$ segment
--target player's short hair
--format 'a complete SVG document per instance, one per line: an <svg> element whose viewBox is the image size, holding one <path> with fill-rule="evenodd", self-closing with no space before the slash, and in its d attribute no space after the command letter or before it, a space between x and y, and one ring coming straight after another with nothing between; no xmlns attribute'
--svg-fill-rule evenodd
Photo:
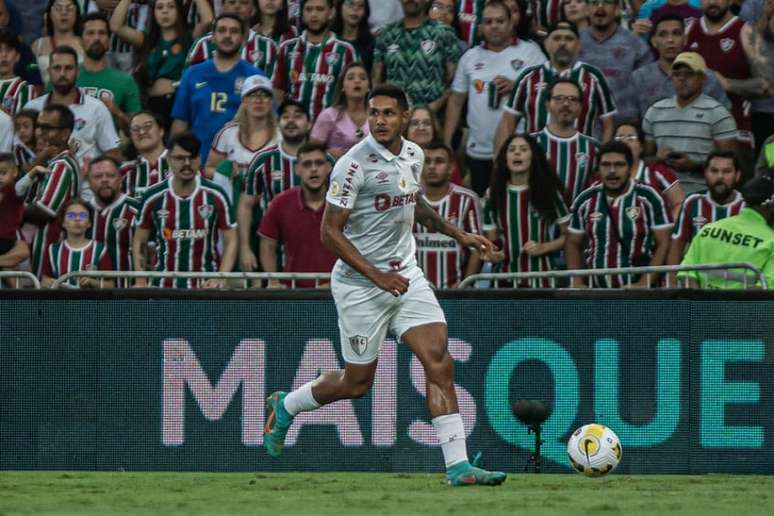
<svg viewBox="0 0 774 516"><path fill-rule="evenodd" d="M599 149L597 156L596 169L599 169L599 165L601 162L603 155L611 153L616 153L624 155L628 166L631 167L633 163L633 155L630 148L624 142L612 141L603 144Z"/></svg>
<svg viewBox="0 0 774 516"><path fill-rule="evenodd" d="M89 170L96 164L103 162L109 162L113 164L117 170L120 169L121 163L113 157L109 155L105 154L101 154L90 161L89 167L90 166Z"/></svg>
<svg viewBox="0 0 774 516"><path fill-rule="evenodd" d="M372 89L368 97L369 101L370 100L378 96L384 96L395 99L402 110L407 111L409 107L408 97L403 89L393 84L387 83L378 86Z"/></svg>
<svg viewBox="0 0 774 516"><path fill-rule="evenodd" d="M301 155L316 152L320 152L326 155L327 148L324 144L316 142L307 141L300 146L297 152L297 162L301 162Z"/></svg>
<svg viewBox="0 0 774 516"><path fill-rule="evenodd" d="M70 55L73 59L76 65L78 64L78 55L76 51L72 47L65 45L59 45L52 50L49 55L49 58L52 62L55 55Z"/></svg>
<svg viewBox="0 0 774 516"><path fill-rule="evenodd" d="M569 84L575 87L578 91L579 97L582 97L583 90L581 86L578 81L570 77L555 77L550 83L548 88L549 98L553 95L553 91L556 86L560 84Z"/></svg>
<svg viewBox="0 0 774 516"><path fill-rule="evenodd" d="M247 25L244 20L240 18L238 14L229 12L224 12L216 16L212 24L212 32L214 32L219 22L223 19L231 19L239 23L242 33L245 34L247 30Z"/></svg>
<svg viewBox="0 0 774 516"><path fill-rule="evenodd" d="M54 104L45 105L41 112L50 113L57 113L59 118L59 128L73 131L75 122L75 118L73 113L68 106L61 104L54 103Z"/></svg>
<svg viewBox="0 0 774 516"><path fill-rule="evenodd" d="M660 24L667 21L673 21L679 23L682 29L685 30L685 22L683 18L675 14L671 13L667 13L659 17L655 22L651 31L651 34L655 34Z"/></svg>
<svg viewBox="0 0 774 516"><path fill-rule="evenodd" d="M443 150L446 154L450 162L453 156L453 151L449 146L444 143L440 141L434 140L425 145L423 149L425 152L433 150Z"/></svg>
<svg viewBox="0 0 774 516"><path fill-rule="evenodd" d="M109 35L111 33L109 21L107 15L99 11L94 11L85 15L81 20L81 28L83 29L88 22L95 21L100 21L104 23L106 27Z"/></svg>
<svg viewBox="0 0 774 516"><path fill-rule="evenodd" d="M0 31L0 45L5 45L16 50L18 54L21 53L21 41L17 34L11 31L6 28L2 28Z"/></svg>
<svg viewBox="0 0 774 516"><path fill-rule="evenodd" d="M84 208L87 212L89 216L89 221L93 223L93 212L92 208L87 201L79 197L74 197L65 202L58 217L60 224L62 224L65 220L67 211L70 207L74 205L78 205Z"/></svg>
<svg viewBox="0 0 774 516"><path fill-rule="evenodd" d="M728 159L732 160L734 167L735 171L740 171L742 167L741 166L741 162L738 154L734 151L728 150L729 151L713 150L708 155L706 159L704 168L705 170L709 167L710 163L713 159L719 158Z"/></svg>
<svg viewBox="0 0 774 516"><path fill-rule="evenodd" d="M176 146L180 147L188 152L193 156L199 156L201 144L195 135L189 131L185 131L170 138L167 147L168 150L172 150Z"/></svg>
<svg viewBox="0 0 774 516"><path fill-rule="evenodd" d="M11 164L15 168L19 169L18 168L15 157L12 153L5 152L1 152L3 153L0 153L0 163Z"/></svg>

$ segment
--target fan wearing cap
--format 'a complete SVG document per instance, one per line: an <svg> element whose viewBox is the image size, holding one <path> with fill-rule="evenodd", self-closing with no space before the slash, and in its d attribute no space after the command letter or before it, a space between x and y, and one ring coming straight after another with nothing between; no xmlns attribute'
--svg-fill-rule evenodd
<svg viewBox="0 0 774 516"><path fill-rule="evenodd" d="M232 203L236 204L247 167L257 154L268 147L278 143L278 129L272 106L273 87L270 79L261 75L254 75L245 79L241 92L241 104L232 121L226 124L214 137L204 171L205 177L212 179L218 173L227 180L222 184L229 194Z"/></svg>
<svg viewBox="0 0 774 516"><path fill-rule="evenodd" d="M733 117L722 104L702 92L706 77L706 65L702 56L694 52L683 52L676 57L672 65L672 78L676 94L653 104L646 112L642 125L645 136L645 155L654 156L675 170L687 193L692 193L704 188L702 165L713 148L722 151L734 151L736 146L737 127Z"/></svg>
<svg viewBox="0 0 774 516"><path fill-rule="evenodd" d="M742 194L747 205L738 215L705 225L694 238L681 265L691 265L713 263L749 262L763 272L769 285L774 285L774 230L771 226L774 222L774 180L767 176L760 176L750 180L742 187ZM757 276L745 275L743 271L716 271L700 272L693 271L679 273L677 278L686 280L690 288L743 288L746 280L747 285L759 285Z"/></svg>

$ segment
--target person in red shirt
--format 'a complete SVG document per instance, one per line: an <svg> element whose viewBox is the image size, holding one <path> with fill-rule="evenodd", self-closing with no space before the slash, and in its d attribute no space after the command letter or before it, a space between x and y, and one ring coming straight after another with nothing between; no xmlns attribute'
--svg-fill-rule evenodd
<svg viewBox="0 0 774 516"><path fill-rule="evenodd" d="M16 235L21 226L23 217L24 209L23 199L16 194L14 185L18 175L18 171L13 154L9 153L0 153L0 256L13 249L16 241Z"/></svg>
<svg viewBox="0 0 774 516"><path fill-rule="evenodd" d="M286 190L275 197L269 205L268 209L261 222L258 233L261 238L260 245L260 261L264 272L276 272L280 270L277 260L277 248L281 242L284 250L284 262L281 269L285 272L310 272L329 273L332 269L336 259L321 243L320 230L331 166L326 157L326 149L323 144L313 143L306 143L298 149L296 171L301 181L301 185ZM302 288L311 288L315 286L313 281L296 281L295 286ZM288 285L275 281L269 281L269 288L283 287Z"/></svg>

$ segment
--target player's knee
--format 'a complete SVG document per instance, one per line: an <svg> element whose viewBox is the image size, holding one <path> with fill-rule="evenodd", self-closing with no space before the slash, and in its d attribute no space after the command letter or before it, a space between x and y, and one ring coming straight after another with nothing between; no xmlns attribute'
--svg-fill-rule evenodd
<svg viewBox="0 0 774 516"><path fill-rule="evenodd" d="M441 384L453 381L453 360L448 352L444 352L427 361L425 369L426 376L432 383Z"/></svg>
<svg viewBox="0 0 774 516"><path fill-rule="evenodd" d="M368 393L371 387L371 382L359 382L349 386L349 390L350 398L354 399L363 397Z"/></svg>

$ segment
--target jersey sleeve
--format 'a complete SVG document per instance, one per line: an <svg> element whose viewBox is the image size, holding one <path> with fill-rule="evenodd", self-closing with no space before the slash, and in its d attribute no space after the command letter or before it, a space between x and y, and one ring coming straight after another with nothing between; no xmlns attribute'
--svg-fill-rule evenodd
<svg viewBox="0 0 774 516"><path fill-rule="evenodd" d="M528 93L529 85L529 78L531 74L536 68L533 67L525 70L515 81L513 90L508 100L504 105L504 110L519 117L523 117L525 113L525 104Z"/></svg>
<svg viewBox="0 0 774 516"><path fill-rule="evenodd" d="M456 64L460 60L462 53L462 48L454 30L450 27L444 25L438 41L445 54L446 63Z"/></svg>
<svg viewBox="0 0 774 516"><path fill-rule="evenodd" d="M226 193L219 190L219 194L216 201L217 209L217 227L223 231L230 229L236 228L237 224L234 210Z"/></svg>
<svg viewBox="0 0 774 516"><path fill-rule="evenodd" d="M578 197L573 203L570 215L570 222L568 226L568 231L578 234L585 234L585 209L586 203L582 201L582 197Z"/></svg>
<svg viewBox="0 0 774 516"><path fill-rule="evenodd" d="M48 180L45 184L45 187L36 204L40 208L46 212L51 216L56 216L65 202L69 199L73 181L75 180L75 175L65 162L59 161L54 164Z"/></svg>
<svg viewBox="0 0 774 516"><path fill-rule="evenodd" d="M14 129L12 119L2 111L0 111L0 152L7 153L12 152L13 146Z"/></svg>
<svg viewBox="0 0 774 516"><path fill-rule="evenodd" d="M48 245L45 249L43 256L41 272L41 277L46 276L55 279L59 276L54 269L53 257L52 259L54 245Z"/></svg>
<svg viewBox="0 0 774 516"><path fill-rule="evenodd" d="M687 243L692 235L692 222L690 218L692 200L690 197L685 199L681 206L675 223L673 227L672 236L671 235L672 240L681 240Z"/></svg>
<svg viewBox="0 0 774 516"><path fill-rule="evenodd" d="M139 112L142 108L138 84L133 77L129 76L127 82L127 88L125 100L125 112L128 114Z"/></svg>
<svg viewBox="0 0 774 516"><path fill-rule="evenodd" d="M205 43L207 36L202 36L193 43L185 59L184 67L186 68L204 61L207 59L207 47Z"/></svg>
<svg viewBox="0 0 774 516"><path fill-rule="evenodd" d="M331 179L329 188L326 197L327 202L338 207L351 210L354 206L360 189L364 182L364 175L362 166L353 159L350 158L346 159L340 159L335 166L331 175Z"/></svg>
<svg viewBox="0 0 774 516"><path fill-rule="evenodd" d="M226 125L217 132L212 142L211 149L221 154L228 155L228 141L227 134L231 129L232 126Z"/></svg>
<svg viewBox="0 0 774 516"><path fill-rule="evenodd" d="M652 228L656 230L667 228L672 228L673 226L665 201L661 195L653 188L645 185L641 185L645 199L647 200L651 207L652 213Z"/></svg>
<svg viewBox="0 0 774 516"><path fill-rule="evenodd" d="M469 233L476 234L482 234L482 217L480 200L477 195L472 194L468 197L470 201L467 207L466 211L463 215L464 226L464 230Z"/></svg>
<svg viewBox="0 0 774 516"><path fill-rule="evenodd" d="M595 96L595 101L598 105L598 112L600 117L605 117L613 115L618 110L608 84L602 72L597 69L594 69L594 75L596 80L594 82Z"/></svg>
<svg viewBox="0 0 774 516"><path fill-rule="evenodd" d="M136 226L142 229L149 230L153 230L155 227L153 219L153 203L151 199L144 196L136 219Z"/></svg>
<svg viewBox="0 0 774 516"><path fill-rule="evenodd" d="M261 195L263 192L263 180L262 175L265 161L262 154L258 154L250 163L247 168L244 181L242 187L242 193L253 196Z"/></svg>
<svg viewBox="0 0 774 516"><path fill-rule="evenodd" d="M285 91L287 92L289 88L287 82L287 73L288 75L286 52L288 40L280 46L277 55L273 79L273 85L275 89Z"/></svg>
<svg viewBox="0 0 774 516"><path fill-rule="evenodd" d="M492 203L489 197L487 197L484 203L483 216L483 220L482 231L487 232L492 231L496 231L496 221Z"/></svg>
<svg viewBox="0 0 774 516"><path fill-rule="evenodd" d="M713 140L719 140L736 138L737 134L737 126L734 119L727 109L720 105L719 105L712 111L713 119L711 129Z"/></svg>
<svg viewBox="0 0 774 516"><path fill-rule="evenodd" d="M554 201L555 212L557 217L555 222L558 224L562 224L569 221L571 217L570 211L569 210L560 191L557 190Z"/></svg>

